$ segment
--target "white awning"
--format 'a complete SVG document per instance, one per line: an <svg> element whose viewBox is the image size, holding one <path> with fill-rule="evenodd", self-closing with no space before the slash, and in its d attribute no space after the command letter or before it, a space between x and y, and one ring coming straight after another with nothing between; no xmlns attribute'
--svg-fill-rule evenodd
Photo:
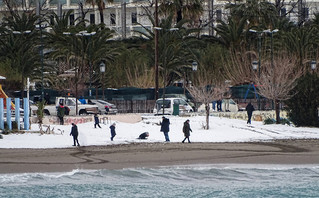
<svg viewBox="0 0 319 198"><path fill-rule="evenodd" d="M7 78L3 76L0 76L0 80L3 80Z"/></svg>

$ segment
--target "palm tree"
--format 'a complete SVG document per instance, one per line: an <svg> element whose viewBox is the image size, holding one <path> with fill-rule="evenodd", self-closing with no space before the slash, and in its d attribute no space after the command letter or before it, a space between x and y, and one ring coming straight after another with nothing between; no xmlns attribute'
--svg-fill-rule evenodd
<svg viewBox="0 0 319 198"><path fill-rule="evenodd" d="M259 0L248 0L244 3L234 4L229 4L225 7L229 9L230 9L231 15L231 16L235 17L238 21L242 19L248 20L247 21L250 27L254 27L262 25L266 26L264 28L272 28L268 26L270 26L274 17L279 17L275 5L267 1Z"/></svg>
<svg viewBox="0 0 319 198"><path fill-rule="evenodd" d="M175 22L178 23L183 19L189 20L193 22L195 22L199 20L199 15L200 17L203 11L203 7L202 4L200 0L186 0L188 1L182 0L161 0L160 3L159 9L162 16L167 17L171 15L175 16Z"/></svg>
<svg viewBox="0 0 319 198"><path fill-rule="evenodd" d="M38 19L38 18L35 14L24 12L20 15L16 13L11 16L3 18L2 28L3 26L6 30L5 40L2 41L2 44L0 49L0 53L6 60L10 62L11 69L19 74L21 82L21 96L23 97L25 81L26 77L34 78L34 74L36 74L36 69L40 66L39 41L39 32L35 30L35 25Z"/></svg>
<svg viewBox="0 0 319 198"><path fill-rule="evenodd" d="M101 24L104 24L104 13L103 13L105 8L105 4L104 0L86 0L86 3L88 3L92 5L94 9L95 4L96 5L97 5L99 12L100 16ZM107 0L108 3L113 3L113 0Z"/></svg>
<svg viewBox="0 0 319 198"><path fill-rule="evenodd" d="M228 24L222 21L221 22L221 23L217 25L216 29L216 35L215 40L216 40L227 48L231 50L234 50L239 49L242 45L244 41L245 32L245 28L247 24L247 22L244 18L238 21L234 18L229 16L228 20Z"/></svg>

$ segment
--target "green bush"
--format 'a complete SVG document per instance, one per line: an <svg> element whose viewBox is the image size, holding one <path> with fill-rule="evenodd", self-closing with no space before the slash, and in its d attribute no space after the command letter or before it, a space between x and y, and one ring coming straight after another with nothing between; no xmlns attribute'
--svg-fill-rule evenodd
<svg viewBox="0 0 319 198"><path fill-rule="evenodd" d="M291 92L293 95L293 97L285 102L289 118L296 126L310 126L319 127L318 111L319 103L319 79L317 75L308 73L297 81L297 85Z"/></svg>
<svg viewBox="0 0 319 198"><path fill-rule="evenodd" d="M264 120L264 124L266 125L271 124L275 124L276 122L276 120L272 118L268 118Z"/></svg>
<svg viewBox="0 0 319 198"><path fill-rule="evenodd" d="M271 124L275 124L276 122L276 120L272 118L268 118L264 120L264 124L266 125ZM285 125L288 124L286 125L291 125L291 123L288 119L284 118L281 118L280 121L281 124Z"/></svg>
<svg viewBox="0 0 319 198"><path fill-rule="evenodd" d="M291 122L286 118L281 118L280 121L281 124L286 125L291 125Z"/></svg>

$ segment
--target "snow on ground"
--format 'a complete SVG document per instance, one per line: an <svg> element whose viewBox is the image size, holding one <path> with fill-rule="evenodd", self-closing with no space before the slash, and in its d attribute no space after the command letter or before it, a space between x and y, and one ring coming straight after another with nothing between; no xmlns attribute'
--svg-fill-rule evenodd
<svg viewBox="0 0 319 198"><path fill-rule="evenodd" d="M265 125L261 122L253 121L251 125L247 125L246 122L247 121L216 117L210 117L210 130L203 130L206 121L204 116L185 117L167 116L170 120L170 130L169 134L171 142L180 142L185 138L182 132L183 122L189 119L192 132L190 138L191 142L241 142L264 141L269 141L277 139L319 138L319 132L318 128L297 127L285 125ZM79 136L78 138L81 146L101 145L122 144L137 142L164 142L165 138L160 129L159 123L163 117L159 116L145 116L143 120L137 123L133 123L116 122L116 136L112 142L110 139L110 131L109 126L113 123L100 124L102 128L94 128L94 123L92 122L82 124L78 124ZM73 139L70 135L71 125L59 126L61 125L51 125L51 128L54 127L54 134L45 134L33 133L39 130L37 123L31 126L31 131L23 134L17 134L3 135L3 139L0 139L0 148L59 148L72 147ZM143 132L149 132L150 136L147 140L140 140L136 138Z"/></svg>

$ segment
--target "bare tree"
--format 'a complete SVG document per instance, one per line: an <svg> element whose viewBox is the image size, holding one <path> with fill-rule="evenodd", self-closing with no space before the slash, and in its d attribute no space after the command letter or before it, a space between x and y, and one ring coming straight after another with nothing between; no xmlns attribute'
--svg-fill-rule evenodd
<svg viewBox="0 0 319 198"><path fill-rule="evenodd" d="M126 74L128 81L128 86L141 88L145 88L152 87L154 83L155 73L152 68L150 69L149 70L145 64L143 65L145 66L138 66L136 65L130 68L127 68L126 73Z"/></svg>
<svg viewBox="0 0 319 198"><path fill-rule="evenodd" d="M297 69L298 62L296 58L288 55L275 56L272 61L267 61L263 63L263 68L260 76L255 75L255 82L260 85L258 89L259 94L265 97L270 99L274 101L275 106L276 116L276 122L279 123L280 119L279 113L280 113L279 105L280 101L289 100L293 95L290 94L290 92L296 85L297 80L303 73L301 69Z"/></svg>
<svg viewBox="0 0 319 198"><path fill-rule="evenodd" d="M206 69L201 69L194 75L193 84L192 86L188 87L187 88L187 89L192 96L196 102L205 104L206 116L206 124L205 129L209 130L209 112L210 108L209 104L213 101L218 99L222 97L222 95L226 92L227 88L225 83L223 82L218 82L215 77L214 79L213 71L210 71Z"/></svg>
<svg viewBox="0 0 319 198"><path fill-rule="evenodd" d="M225 75L227 79L231 80L232 84L240 84L247 83L251 82L251 81L254 76L254 72L252 69L252 61L257 59L258 56L257 56L255 52L251 51L239 50L241 51L236 51L231 53L230 55L230 59L228 60L224 60L225 65L224 69Z"/></svg>

